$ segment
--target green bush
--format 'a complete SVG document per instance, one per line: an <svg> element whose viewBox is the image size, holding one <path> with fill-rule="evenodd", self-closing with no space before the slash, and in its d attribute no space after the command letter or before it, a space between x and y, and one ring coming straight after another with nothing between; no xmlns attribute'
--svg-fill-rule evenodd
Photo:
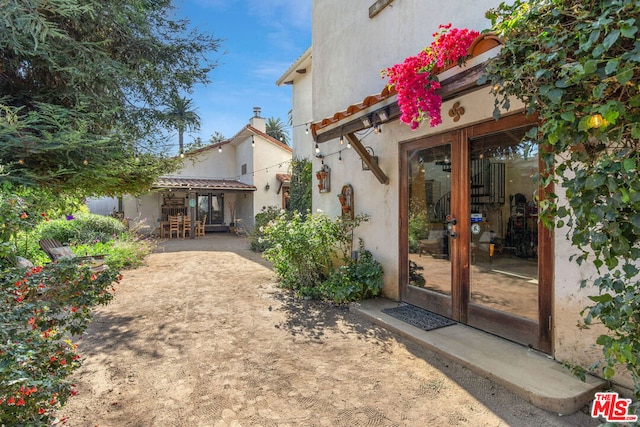
<svg viewBox="0 0 640 427"><path fill-rule="evenodd" d="M383 284L383 269L380 263L374 259L370 251L365 249L362 240L360 240L359 257L355 260L351 261L345 265L341 266L333 272L327 280L323 282L316 296L322 299L330 300L336 303L344 303L371 298L380 294Z"/></svg>
<svg viewBox="0 0 640 427"><path fill-rule="evenodd" d="M4 271L0 279L0 364L0 425L48 425L55 419L54 414L75 391L69 377L81 364L80 358L70 337L80 334L85 330L92 316L91 311L94 306L107 303L112 299L111 286L119 277L119 273L112 269L96 274L89 266L80 264L75 260L62 260L45 266L26 269L11 268Z"/></svg>
<svg viewBox="0 0 640 427"><path fill-rule="evenodd" d="M382 269L380 265L364 247L360 241L360 257L355 261L351 259L353 229L363 221L368 221L368 216L358 216L353 221L333 220L323 213L307 214L305 218L298 211L289 216L282 214L263 227L267 248L262 255L272 262L282 287L295 290L299 295L338 302L345 302L377 295L382 287Z"/></svg>
<svg viewBox="0 0 640 427"><path fill-rule="evenodd" d="M69 216L65 219L54 219L40 224L39 228L39 232L42 238L50 238L55 239L65 244L69 243L86 244L84 243L108 242L118 235L124 233L127 229L123 223L115 218L93 214L79 214L75 217Z"/></svg>
<svg viewBox="0 0 640 427"><path fill-rule="evenodd" d="M127 232L119 235L114 239L106 243L98 242L91 244L80 245L71 247L74 253L80 256L89 255L105 255L105 262L111 268L118 270L134 268L141 266L147 256L153 251L157 244L154 240L144 237L140 237L132 233Z"/></svg>
<svg viewBox="0 0 640 427"><path fill-rule="evenodd" d="M261 211L255 216L255 224L251 233L250 234L250 246L253 251L262 252L268 248L268 242L264 238L264 228L270 221L275 219L282 213L280 209L275 206L269 206L267 207L263 207Z"/></svg>

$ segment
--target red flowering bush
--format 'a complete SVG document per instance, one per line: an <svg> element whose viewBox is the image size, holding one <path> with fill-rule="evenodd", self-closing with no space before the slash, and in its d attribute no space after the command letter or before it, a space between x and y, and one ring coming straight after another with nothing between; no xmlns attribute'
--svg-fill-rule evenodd
<svg viewBox="0 0 640 427"><path fill-rule="evenodd" d="M0 280L0 425L49 425L53 419L55 410L61 407L70 395L76 394L68 377L80 366L81 360L72 339L85 330L91 318L91 309L98 305L108 303L112 297L112 284L120 278L116 270L106 270L98 274L77 260L63 260L43 266L26 269L11 268L3 271Z"/></svg>
<svg viewBox="0 0 640 427"><path fill-rule="evenodd" d="M461 63L466 59L468 49L475 38L480 34L476 31L465 29L451 28L451 24L439 25L439 31L433 34L434 41L417 55L408 57L401 63L382 71L382 75L388 77L390 87L396 88L398 104L401 112L400 121L411 125L412 130L416 129L424 119L428 116L430 126L435 127L442 122L440 113L442 98L435 92L440 88L440 84L436 76L443 68L452 64Z"/></svg>

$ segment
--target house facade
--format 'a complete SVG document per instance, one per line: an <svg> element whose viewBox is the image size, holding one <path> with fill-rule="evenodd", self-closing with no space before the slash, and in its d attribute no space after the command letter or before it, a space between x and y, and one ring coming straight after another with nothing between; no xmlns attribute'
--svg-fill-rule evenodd
<svg viewBox="0 0 640 427"><path fill-rule="evenodd" d="M289 168L293 150L287 145L267 135L265 121L260 115L260 110L256 108L250 122L231 138L185 154L183 168L173 175L160 177L154 184L150 192L139 197L124 196L122 205L125 218L144 220L156 234L160 234L160 225L171 215L189 215L199 221L204 220L206 232L226 231L237 222L242 222L247 229L253 225L256 214L268 206L286 207L289 195Z"/></svg>
<svg viewBox="0 0 640 427"><path fill-rule="evenodd" d="M384 266L384 297L411 303L468 325L546 353L557 360L587 366L600 359L601 351L593 345L602 330L578 328L581 310L590 304L587 296L598 292L593 289L580 289L580 282L594 274L596 270L570 262L569 258L574 251L565 236L566 230L547 231L538 221L538 203L551 188L540 188L533 179L540 169L537 147L523 138L537 119L526 116L517 101L497 120L493 119L494 100L489 87L477 84L486 60L500 53L500 40L491 36L480 37L472 47L472 56L463 67L456 66L440 73L443 124L432 128L425 122L415 130L398 120L400 114L395 94L386 89L380 72L429 46L441 23L481 31L491 26L484 13L501 2L490 0L452 2L435 5L427 1L313 0L313 47L286 71L277 84L293 83L294 128L310 120L310 135L294 134L294 151L313 160L314 170L329 173L329 189L314 178L313 207L335 217L343 214L343 192L349 191L351 212L371 216L354 233ZM630 379L618 376L615 381L630 387ZM554 189L562 198L562 188Z"/></svg>

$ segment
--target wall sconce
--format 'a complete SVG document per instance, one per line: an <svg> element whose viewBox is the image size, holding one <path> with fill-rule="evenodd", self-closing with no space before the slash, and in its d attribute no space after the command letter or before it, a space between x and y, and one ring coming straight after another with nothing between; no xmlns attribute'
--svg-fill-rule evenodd
<svg viewBox="0 0 640 427"><path fill-rule="evenodd" d="M370 147L369 146L365 147L365 149L370 156L373 163L378 164L378 157L374 155L374 150ZM369 166L366 164L364 160L362 160L362 171L366 171L370 170Z"/></svg>
<svg viewBox="0 0 640 427"><path fill-rule="evenodd" d="M269 191L270 187L270 185L268 182L265 186L265 191Z"/></svg>
<svg viewBox="0 0 640 427"><path fill-rule="evenodd" d="M389 118L387 113L386 110L382 110L377 113L377 114L379 118L380 122L386 122L388 119Z"/></svg>
<svg viewBox="0 0 640 427"><path fill-rule="evenodd" d="M371 121L368 116L364 116L366 117L362 117L361 121L362 121L363 126L366 128L371 127Z"/></svg>

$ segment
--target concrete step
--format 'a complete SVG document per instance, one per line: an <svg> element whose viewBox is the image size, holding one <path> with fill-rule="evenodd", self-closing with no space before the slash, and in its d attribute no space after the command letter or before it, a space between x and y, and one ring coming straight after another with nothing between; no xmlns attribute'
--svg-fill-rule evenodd
<svg viewBox="0 0 640 427"><path fill-rule="evenodd" d="M499 384L528 401L535 406L551 412L563 415L571 414L590 404L594 398L595 392L607 387L607 381L591 376L587 376L586 382L582 382L559 363L549 356L526 347L467 326L459 324L429 331L425 331L386 314L381 311L385 308L397 307L399 303L384 299L373 299L351 304L350 310L367 318L375 323L466 367L475 372Z"/></svg>

